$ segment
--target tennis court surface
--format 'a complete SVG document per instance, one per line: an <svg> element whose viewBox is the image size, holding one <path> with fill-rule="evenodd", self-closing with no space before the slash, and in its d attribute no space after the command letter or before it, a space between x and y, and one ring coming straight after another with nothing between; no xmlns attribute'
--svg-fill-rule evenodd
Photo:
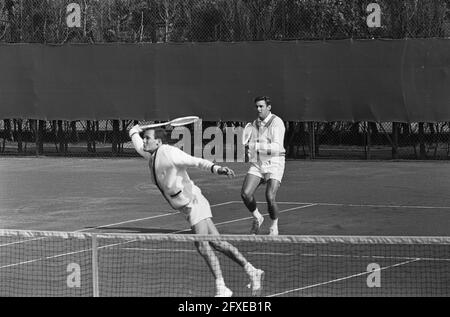
<svg viewBox="0 0 450 317"><path fill-rule="evenodd" d="M268 220L263 224L262 235L248 236L251 218L240 200L240 188L248 166L244 163L227 164L236 171L237 177L231 180L197 170L191 170L190 175L211 203L215 222L223 237L192 236L184 217L170 210L157 188L150 184L150 176L144 160L137 159L9 158L0 158L0 259L0 296L214 296L214 280L204 261L195 250L194 240L223 239L235 245L253 264L266 272L262 296L450 296L450 175L448 162L287 161L285 179L277 195L281 211L279 223L281 237L268 237ZM250 296L247 276L239 266L219 253L225 280L236 296ZM260 209L268 219L262 187L257 193Z"/></svg>

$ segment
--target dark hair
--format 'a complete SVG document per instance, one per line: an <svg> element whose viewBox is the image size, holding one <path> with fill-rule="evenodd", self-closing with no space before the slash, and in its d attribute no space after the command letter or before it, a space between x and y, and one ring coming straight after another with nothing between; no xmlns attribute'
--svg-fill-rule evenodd
<svg viewBox="0 0 450 317"><path fill-rule="evenodd" d="M163 128L156 128L155 131L155 139L161 139L163 143L167 141L168 137L168 132Z"/></svg>
<svg viewBox="0 0 450 317"><path fill-rule="evenodd" d="M154 137L155 139L159 139L163 142L161 143L166 143L168 140L168 133L165 129L160 127L155 127L157 128L153 128L146 130L153 130L154 132Z"/></svg>
<svg viewBox="0 0 450 317"><path fill-rule="evenodd" d="M267 106L271 106L271 101L269 97L267 96L259 96L255 98L254 99L254 103L257 103L259 101L265 101L265 102Z"/></svg>

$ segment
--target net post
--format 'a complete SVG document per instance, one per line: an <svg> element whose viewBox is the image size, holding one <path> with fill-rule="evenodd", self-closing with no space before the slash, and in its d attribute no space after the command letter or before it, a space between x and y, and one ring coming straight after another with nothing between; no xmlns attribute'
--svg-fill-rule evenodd
<svg viewBox="0 0 450 317"><path fill-rule="evenodd" d="M92 234L92 273L93 293L93 297L99 297L99 292L98 273L98 254L97 239L96 234Z"/></svg>

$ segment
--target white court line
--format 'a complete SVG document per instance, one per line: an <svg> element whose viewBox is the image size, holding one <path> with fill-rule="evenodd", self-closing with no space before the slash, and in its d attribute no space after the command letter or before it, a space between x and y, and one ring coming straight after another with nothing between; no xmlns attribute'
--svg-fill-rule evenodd
<svg viewBox="0 0 450 317"><path fill-rule="evenodd" d="M101 228L105 228L121 224L133 222L137 222L139 221L151 219L163 217L175 214L177 213L167 213L165 214L164 214L153 216L135 219L104 225L88 228L76 230L73 232L80 232L97 229ZM17 244L44 239L47 237L41 237L39 238L29 239L3 244L0 245L0 247L2 247Z"/></svg>
<svg viewBox="0 0 450 317"><path fill-rule="evenodd" d="M81 232L89 230L104 228L105 228L121 224L136 222L144 220L153 219L167 216L178 215L179 213L178 211L175 211L171 212L159 215L152 216L141 218L124 221L105 225L98 226L90 228L82 229L74 231L76 232ZM229 204L234 203L233 201L229 201L227 202L211 205L211 207L215 207Z"/></svg>
<svg viewBox="0 0 450 317"><path fill-rule="evenodd" d="M215 223L216 226L227 224L244 220L252 219L254 217L252 216L248 217L246 217L223 222ZM315 204L311 204L304 206L294 207L287 209L279 211L279 213L282 213L294 210L315 206ZM172 234L176 234L178 233L190 231L192 229L183 229L185 230L175 231L177 232L172 232ZM265 216L270 215L267 213L261 215Z"/></svg>
<svg viewBox="0 0 450 317"><path fill-rule="evenodd" d="M283 295L294 292L316 287L333 283L341 281L368 274L373 272L375 271L373 271L368 272L363 272L344 277L332 280L303 287L285 291L283 292L267 295L267 297L273 297ZM408 261L406 261L392 265L375 270L376 271L379 271L407 264L421 260L416 258Z"/></svg>
<svg viewBox="0 0 450 317"><path fill-rule="evenodd" d="M184 252L191 253L197 253L197 250L191 249L174 249L156 248L153 249L149 248L122 248L123 250L140 251L159 252L167 252L171 253L173 252L177 252L186 253Z"/></svg>
<svg viewBox="0 0 450 317"><path fill-rule="evenodd" d="M177 212L170 212L168 213L152 216L141 218L133 219L125 221L114 223L88 228L76 230L73 232L80 232L97 229L110 227L113 226L128 223L135 222L152 219L159 218L167 216L176 215L179 213ZM0 247L2 247L17 244L44 239L47 237L39 237L41 238L37 238L19 241L9 243L1 244L0 243ZM211 205L211 207L215 207L229 204L234 203L233 201L229 201L227 202Z"/></svg>
<svg viewBox="0 0 450 317"><path fill-rule="evenodd" d="M243 254L244 253L255 255L289 256L314 257L324 257L343 258L366 259L372 259L395 260L414 260L444 262L450 262L450 258L433 258L411 257L389 256L367 255L358 255L336 254L325 254L303 253L294 254L296 253L270 252L258 252L254 251L246 252L244 250ZM198 252L194 249L177 249L155 248L139 248L121 248L124 250L154 252Z"/></svg>
<svg viewBox="0 0 450 317"><path fill-rule="evenodd" d="M177 212L172 212L164 214L131 220L116 223L93 227L94 228L81 229L74 232L79 232L89 230L108 227L120 224L139 221L148 219L152 219L171 215L178 214ZM326 203L311 203L289 202L278 202L284 204L301 204L302 206L290 208L280 211L280 213L287 212L293 210L301 209L318 205L324 204ZM217 226L240 221L250 219L253 217L245 217L238 219L216 223L216 227ZM210 206L213 207L235 203L241 203L241 201L230 201L226 202L212 205ZM2 246L31 241L46 238L44 237L41 238L33 239L17 242L13 242L8 244L0 245L0 247ZM192 229L185 229L171 233L174 234L189 231ZM37 260L26 261L20 263L27 263L37 261L43 259L35 259ZM422 260L446 260L444 259L431 259L425 258ZM346 205L344 204L331 204L334 205ZM114 245L108 245L101 248L112 246ZM357 205L360 206L370 206L368 205ZM268 213L265 213L264 216L268 216ZM127 244L134 241L128 241ZM122 243L114 244L115 245L119 245ZM410 205L405 207L411 207ZM445 206L440 208L446 208ZM336 256L341 256L339 255L333 255ZM387 207L392 207L391 205ZM430 208L435 208L434 206Z"/></svg>
<svg viewBox="0 0 450 317"><path fill-rule="evenodd" d="M32 263L44 260L61 257L90 251L93 249L91 248L87 248L89 249L85 249L76 251L49 256L32 260L25 261L11 264L0 266L0 269L5 268L17 266L25 264ZM137 241L138 240L131 240L129 241L128 241L117 243L107 245L99 247L96 249L101 249L118 245L121 245Z"/></svg>
<svg viewBox="0 0 450 317"><path fill-rule="evenodd" d="M94 229L108 227L115 225L120 224L138 221L166 216L178 214L177 212L173 212L164 214L136 219L126 221L118 223L111 224L99 226L91 228L85 229L81 229L74 232L79 232ZM42 258L26 261L5 265L0 267L0 269L8 267L31 263L42 260L48 259L53 257L57 257L58 255L50 257ZM44 239L47 237L41 237L39 238L31 239L15 242L0 245L0 247L15 244L23 243L38 240ZM124 242L117 244L113 244L105 246L99 248L103 248L133 242L137 240L130 241ZM222 203L216 204L211 205L211 207L215 207L229 204L233 203L230 201ZM91 249L77 251L74 253L85 252ZM67 253L60 256L71 254L73 253Z"/></svg>
<svg viewBox="0 0 450 317"><path fill-rule="evenodd" d="M423 209L450 209L450 206L431 206L409 205L388 205L366 204L355 204L337 203L315 202L285 202L287 201L279 202L277 200L277 204L287 204L298 205L311 204L327 206L339 206L358 207L362 207L385 208L400 208ZM258 204L262 203L266 204L266 202L265 201L261 201L256 203L258 203ZM239 201L232 201L232 203L242 203Z"/></svg>
<svg viewBox="0 0 450 317"><path fill-rule="evenodd" d="M339 206L360 207L365 207L386 208L402 208L421 209L450 209L450 206L426 206L406 205L386 205L366 204L347 204L327 203L318 203L319 205L330 206Z"/></svg>
<svg viewBox="0 0 450 317"><path fill-rule="evenodd" d="M1 266L0 269L7 267L15 266L17 265L30 263L50 258L52 257L45 257L47 258L43 258L27 261ZM215 225L220 225L228 223L235 222L243 220L251 219L253 217L247 217L238 219L235 220L218 223ZM280 211L280 213L289 211L297 209L300 209L312 206L314 205L305 205L307 206L303 206L295 207ZM210 206L213 207L229 204L233 202L226 202L224 203L216 204ZM192 229L185 229L183 230L178 231L171 233L174 234L189 231ZM120 245L120 243L116 244L104 246L101 248L108 247L118 245ZM135 240L131 241L124 242L121 244L130 243L135 241L137 240ZM79 251L75 252L75 253L88 251L86 250L81 250L83 251ZM164 215L169 215L175 214L177 213L169 213ZM32 240L28 240L24 241L20 241L23 242L21 243L30 241ZM151 216L154 217L163 216L163 215L159 215L157 216ZM43 238L39 238L37 239L42 239L46 237L41 237ZM31 239L34 240L38 240L36 239ZM68 253L68 254L72 254L73 253ZM265 214L263 215L267 215L269 214ZM146 218L150 218L152 217L148 217ZM130 220L130 222L132 221L134 220ZM89 228L92 229L94 228ZM55 257L57 256L52 256Z"/></svg>
<svg viewBox="0 0 450 317"><path fill-rule="evenodd" d="M36 238L25 240L18 241L2 244L0 244L0 247L11 246L9 245L19 244L32 241L40 240L46 238L44 237L39 237L41 238Z"/></svg>
<svg viewBox="0 0 450 317"><path fill-rule="evenodd" d="M10 264L2 266L0 266L0 269L16 266L20 265L25 264L36 262L41 260L43 259L33 259L35 260L30 260L17 263Z"/></svg>
<svg viewBox="0 0 450 317"><path fill-rule="evenodd" d="M327 257L344 258L367 259L373 259L396 260L410 260L433 261L443 261L445 262L450 261L450 258L433 258L411 257L389 256L367 255L358 255L336 254L325 254L303 253L299 254L289 253L282 253L274 252L270 253L264 252L249 252L249 254L267 255L269 254L273 255L288 256L293 256L295 255L307 257Z"/></svg>
<svg viewBox="0 0 450 317"><path fill-rule="evenodd" d="M334 203L314 202L316 203L300 202L276 202L279 204L307 205L310 206L320 205L329 206L338 206L361 207L388 208L401 208L424 209L450 209L450 206L435 206L395 205L387 205L365 204L354 204ZM134 219L116 223L98 226L91 228L87 228L74 231L77 232L82 232L84 231L110 227L116 225L127 223L136 222L144 220L153 219L177 214L177 212L171 212L169 213L136 219ZM18 242L14 242L0 245L0 247L14 244L21 243L43 239L41 238L37 238L35 239L31 239ZM240 201L228 201L228 202L212 205L210 206L213 207L236 203L243 203ZM250 219L250 217L217 224L215 225L219 225L237 221ZM174 232L175 233L179 233L188 231L191 229L187 229L183 230ZM263 201L261 201L256 203L267 203Z"/></svg>

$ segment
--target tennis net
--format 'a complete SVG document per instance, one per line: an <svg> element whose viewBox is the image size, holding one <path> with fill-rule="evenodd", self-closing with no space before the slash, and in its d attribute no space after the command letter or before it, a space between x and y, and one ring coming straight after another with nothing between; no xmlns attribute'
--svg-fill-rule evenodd
<svg viewBox="0 0 450 317"><path fill-rule="evenodd" d="M215 283L206 263L196 250L194 242L209 241L227 241L237 248L254 266L265 271L264 285L261 296L273 297L328 296L450 296L450 237L385 237L363 236L263 236L231 235L212 236L165 234L121 234L9 230L0 230L0 296L141 296L164 297L215 296ZM243 268L221 253L217 252L227 287L233 290L233 296L244 297L251 296L251 292L246 286L248 278Z"/></svg>

